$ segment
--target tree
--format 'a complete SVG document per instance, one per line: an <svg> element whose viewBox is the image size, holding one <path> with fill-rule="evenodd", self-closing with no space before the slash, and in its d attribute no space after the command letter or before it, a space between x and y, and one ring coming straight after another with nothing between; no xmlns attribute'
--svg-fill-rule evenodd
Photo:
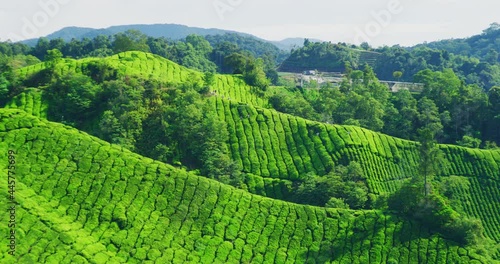
<svg viewBox="0 0 500 264"><path fill-rule="evenodd" d="M102 90L100 86L93 83L90 77L80 74L68 74L56 80L57 81L48 87L48 94L50 102L49 114L57 121L63 121L76 122L78 125L94 114L95 114L99 96Z"/></svg>
<svg viewBox="0 0 500 264"><path fill-rule="evenodd" d="M491 34L499 30L500 30L500 24L496 22L495 22L491 24L490 24L489 28L484 30L483 33L486 34Z"/></svg>
<svg viewBox="0 0 500 264"><path fill-rule="evenodd" d="M0 74L0 106L2 106L4 104L8 97L9 91L10 82L2 75L4 74Z"/></svg>
<svg viewBox="0 0 500 264"><path fill-rule="evenodd" d="M363 72L363 82L365 86L367 86L373 82L378 81L374 72L372 68L367 64L365 64Z"/></svg>
<svg viewBox="0 0 500 264"><path fill-rule="evenodd" d="M150 52L150 48L147 44L148 37L137 30L128 30L124 33L119 33L115 35L113 43L113 52L118 53L128 51L139 51Z"/></svg>
<svg viewBox="0 0 500 264"><path fill-rule="evenodd" d="M47 52L50 48L49 40L47 38L43 37L39 39L34 49L33 48L32 55L33 55L39 59L42 60L44 60L44 56L48 53Z"/></svg>
<svg viewBox="0 0 500 264"><path fill-rule="evenodd" d="M328 201L325 205L325 207L330 208L334 208L349 209L349 207L346 203L344 199L340 198L333 197L328 200Z"/></svg>
<svg viewBox="0 0 500 264"><path fill-rule="evenodd" d="M479 148L481 144L482 143L480 139L476 138L473 137L468 135L464 135L462 139L463 140L457 141L457 144L464 147L475 148Z"/></svg>
<svg viewBox="0 0 500 264"><path fill-rule="evenodd" d="M202 36L194 34L191 34L186 37L186 43L191 45L195 50L204 56L208 56L213 50L213 49L209 42Z"/></svg>
<svg viewBox="0 0 500 264"><path fill-rule="evenodd" d="M47 50L47 54L45 57L45 64L46 68L51 69L52 69L61 61L63 56L60 50L57 49Z"/></svg>
<svg viewBox="0 0 500 264"><path fill-rule="evenodd" d="M423 180L424 183L423 188L424 188L423 193L427 197L432 189L432 185L430 183L431 178L439 171L439 167L441 164L442 154L434 138L435 137L435 133L433 129L428 127L425 127L418 130L420 144L419 151L420 155L419 170L419 175Z"/></svg>
<svg viewBox="0 0 500 264"><path fill-rule="evenodd" d="M99 135L101 139L105 140L111 143L118 143L121 141L117 139L122 136L123 130L118 119L115 117L113 112L109 110L105 111L100 119L99 125L100 131Z"/></svg>
<svg viewBox="0 0 500 264"><path fill-rule="evenodd" d="M384 126L383 132L390 135L408 139L413 139L416 129L417 118L419 114L417 106L417 100L413 96L410 91L406 90L401 90L391 95L391 99L386 109L386 114L384 118L385 125ZM392 103L393 107L390 107Z"/></svg>
<svg viewBox="0 0 500 264"><path fill-rule="evenodd" d="M203 79L204 87L201 92L203 93L207 93L216 82L216 80L215 76L216 76L214 72L205 72L203 76Z"/></svg>
<svg viewBox="0 0 500 264"><path fill-rule="evenodd" d="M365 178L361 169L360 165L355 162L351 162L347 167L342 166L338 166L325 176L318 176L312 173L307 174L303 180L295 190L297 202L322 206L341 208L346 208L359 209L364 208L368 199L368 189L365 182Z"/></svg>
<svg viewBox="0 0 500 264"><path fill-rule="evenodd" d="M225 66L231 68L233 74L242 74L246 72L247 66L250 62L250 58L240 53L233 53L224 58L224 62Z"/></svg>
<svg viewBox="0 0 500 264"><path fill-rule="evenodd" d="M366 42L364 42L360 44L360 46L363 50L367 50L367 51L371 50L371 46Z"/></svg>
<svg viewBox="0 0 500 264"><path fill-rule="evenodd" d="M350 62L349 61L345 61L347 62L344 62L344 72L346 77L347 75L347 78L350 78L351 74L353 70Z"/></svg>
<svg viewBox="0 0 500 264"><path fill-rule="evenodd" d="M394 79L396 79L398 81L400 80L403 74L401 71L396 71L392 73L394 74L393 75Z"/></svg>
<svg viewBox="0 0 500 264"><path fill-rule="evenodd" d="M285 113L287 113L309 119L316 119L316 114L313 108L309 102L299 93L293 93L293 94L280 90L269 98L269 101L275 110Z"/></svg>
<svg viewBox="0 0 500 264"><path fill-rule="evenodd" d="M443 125L442 125L438 107L435 105L434 101L426 97L424 97L419 100L418 104L418 108L419 112L418 119L419 127L423 127L429 130L429 132L433 138L437 135L441 134L443 129Z"/></svg>

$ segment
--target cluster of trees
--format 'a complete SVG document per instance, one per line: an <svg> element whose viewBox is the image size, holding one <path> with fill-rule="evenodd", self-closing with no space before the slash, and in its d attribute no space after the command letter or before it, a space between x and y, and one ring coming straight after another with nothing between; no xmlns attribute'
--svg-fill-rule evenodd
<svg viewBox="0 0 500 264"><path fill-rule="evenodd" d="M347 166L338 166L333 170L324 176L318 176L311 173L307 174L303 180L297 184L293 190L293 194L292 198L295 202L333 208L340 208L363 209L367 205L368 197L368 189L366 185L366 180L360 165L356 162L352 162Z"/></svg>
<svg viewBox="0 0 500 264"><path fill-rule="evenodd" d="M97 136L109 142L118 144L145 156L172 164L183 165L190 169L198 169L202 175L236 185L241 181L240 173L241 169L230 159L226 145L228 134L225 124L216 117L215 111L204 98L205 88L213 78L208 73L199 83L194 76L190 79L194 80L175 87L170 84L152 80L145 80L128 76L118 76L113 72L106 74L106 65L90 63L82 73L71 73L61 76L51 68L45 69L43 75L49 76L46 80L45 98L49 101L48 119L68 124ZM96 71L102 75L95 75Z"/></svg>
<svg viewBox="0 0 500 264"><path fill-rule="evenodd" d="M214 47L218 46L219 44L228 43L235 45L241 49L246 51L250 53L253 57L259 58L266 57L270 57L274 59L277 63L284 61L289 55L289 53L279 49L279 48L269 42L260 40L253 37L245 37L240 34L232 33L227 33L223 35L208 35L204 38Z"/></svg>
<svg viewBox="0 0 500 264"><path fill-rule="evenodd" d="M375 62L374 69L378 77L384 80L391 80L406 81L410 82L415 81L414 75L423 70L442 71L448 68L452 69L459 77L469 84L476 84L487 90L496 85L500 85L500 63L496 61L482 61L477 58L453 54L446 50L433 49L423 46L411 49L396 46L392 47L383 47L375 50L383 55ZM395 79L394 72L400 71L402 75Z"/></svg>
<svg viewBox="0 0 500 264"><path fill-rule="evenodd" d="M481 34L467 39L451 40L419 45L408 48L397 45L390 47L386 46L374 49L366 43L356 46L343 43L333 44L329 42L311 42L306 38L303 47L292 51L290 55L280 66L280 71L297 72L315 69L328 72L343 72L349 69L343 66L348 63L355 69L362 68L364 63L370 63L378 77L383 80L414 81L414 75L423 70L442 71L448 68L452 69L456 74L468 84L475 84L487 90L494 86L500 86L500 46L497 39L500 34L500 26L495 22ZM400 74L394 75L395 71ZM364 57L369 57L367 61Z"/></svg>
<svg viewBox="0 0 500 264"><path fill-rule="evenodd" d="M305 39L303 48L292 50L290 55L280 66L280 71L291 72L298 72L315 69L317 70L331 72L340 72L345 70L344 66L346 61L354 65L358 65L359 59L359 52L355 51L352 47L344 43L334 44L330 42L312 42L307 39Z"/></svg>
<svg viewBox="0 0 500 264"><path fill-rule="evenodd" d="M16 93L15 88L18 83L17 77L14 71L19 68L42 62L39 59L29 54L29 47L25 45L18 43L8 43L0 42L0 105L4 105L3 104Z"/></svg>

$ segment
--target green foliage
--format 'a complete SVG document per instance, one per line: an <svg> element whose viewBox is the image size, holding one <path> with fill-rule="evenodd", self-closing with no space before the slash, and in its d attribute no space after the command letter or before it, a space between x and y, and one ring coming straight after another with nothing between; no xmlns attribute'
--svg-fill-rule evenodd
<svg viewBox="0 0 500 264"><path fill-rule="evenodd" d="M333 44L330 42L315 42L313 43L306 39L304 43L304 47L292 51L290 57L283 62L280 67L280 71L289 72L300 72L315 69L322 71L333 72L339 72L344 70L345 61L357 65L359 61L359 53L352 50L344 44Z"/></svg>
<svg viewBox="0 0 500 264"><path fill-rule="evenodd" d="M484 229L480 220L461 215L457 211L451 207L450 202L446 197L442 196L436 191L426 195L422 190L424 184L415 178L410 181L406 182L395 194L390 197L388 202L389 208L409 217L413 218L421 222L426 226L432 229L440 232L445 236L458 242L463 245L479 245L485 241L483 235Z"/></svg>
<svg viewBox="0 0 500 264"><path fill-rule="evenodd" d="M328 200L328 201L325 205L325 207L329 208L333 208L348 209L349 207L350 206L346 204L344 199L340 198L333 197Z"/></svg>
<svg viewBox="0 0 500 264"><path fill-rule="evenodd" d="M48 50L46 55L45 58L45 67L51 69L52 69L60 62L61 62L63 56L61 52L57 49L52 49L54 50Z"/></svg>
<svg viewBox="0 0 500 264"><path fill-rule="evenodd" d="M299 184L295 191L296 193L296 202L338 208L346 207L356 209L364 208L368 198L368 191L360 165L355 162L353 162L346 167L339 166L327 175L322 177L311 174L307 175L303 182Z"/></svg>
<svg viewBox="0 0 500 264"><path fill-rule="evenodd" d="M8 98L10 82L5 78L3 74L1 75L0 76L0 105L2 105L6 102Z"/></svg>
<svg viewBox="0 0 500 264"><path fill-rule="evenodd" d="M458 141L457 144L464 147L475 148L479 148L481 144L481 140L480 139L465 135L464 135L462 139L463 140Z"/></svg>
<svg viewBox="0 0 500 264"><path fill-rule="evenodd" d="M394 79L399 80L403 75L404 74L400 71L397 71L393 72L393 75Z"/></svg>
<svg viewBox="0 0 500 264"><path fill-rule="evenodd" d="M269 98L269 102L272 106L272 107L278 111L302 117L309 119L316 119L316 114L310 103L302 96L298 93L292 93L280 90L274 94Z"/></svg>
<svg viewBox="0 0 500 264"><path fill-rule="evenodd" d="M113 52L118 53L128 51L140 51L149 52L150 50L147 44L147 36L136 30L129 30L124 33L120 33L115 35L113 43Z"/></svg>
<svg viewBox="0 0 500 264"><path fill-rule="evenodd" d="M96 104L102 90L100 86L94 84L90 78L84 75L78 74L73 75L67 75L63 76L47 89L47 95L49 98L49 114L52 119L59 121L65 121L81 123L94 114Z"/></svg>
<svg viewBox="0 0 500 264"><path fill-rule="evenodd" d="M270 82L267 78L266 74L264 71L263 59L256 59L252 56L248 56L244 54L238 53L232 53L223 60L226 66L231 68L234 74L242 74L243 78L249 85L257 87L262 90L266 90L270 84Z"/></svg>

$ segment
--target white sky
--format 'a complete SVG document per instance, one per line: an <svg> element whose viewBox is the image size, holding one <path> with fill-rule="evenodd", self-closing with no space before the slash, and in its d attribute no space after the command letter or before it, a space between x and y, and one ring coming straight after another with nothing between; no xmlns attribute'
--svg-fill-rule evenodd
<svg viewBox="0 0 500 264"><path fill-rule="evenodd" d="M496 0L355 0L348 1L330 0L267 0L182 0L178 1L144 0L19 0L13 1L1 0L0 9L0 40L17 40L43 36L68 26L102 28L114 25L136 24L171 23L208 28L219 28L245 32L270 40L279 40L289 37L306 37L335 42L359 43L366 40L373 46L400 44L405 46L433 40L465 37L481 33L485 29L493 22L500 22L500 1Z"/></svg>

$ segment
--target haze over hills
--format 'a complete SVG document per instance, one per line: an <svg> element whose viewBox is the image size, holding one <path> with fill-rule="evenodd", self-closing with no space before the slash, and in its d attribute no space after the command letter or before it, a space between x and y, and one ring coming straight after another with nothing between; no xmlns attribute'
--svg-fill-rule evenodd
<svg viewBox="0 0 500 264"><path fill-rule="evenodd" d="M228 30L221 29L192 27L176 24L155 24L151 25L126 25L116 26L100 29L77 27L67 27L46 36L46 38L50 40L60 38L66 41L70 41L74 39L80 40L84 38L94 38L99 35L103 35L110 36L118 33L122 33L128 30L137 30L151 37L164 37L168 39L175 40L182 39L191 34L195 34L203 36L208 35L218 35L228 33L235 33L247 37L252 37L259 40L269 42L275 45L282 50L289 50L294 47L298 47L303 46L304 38L290 38L279 41L270 41L259 38L250 34ZM21 42L32 46L36 45L38 39L29 39ZM313 40L317 42L321 40Z"/></svg>

